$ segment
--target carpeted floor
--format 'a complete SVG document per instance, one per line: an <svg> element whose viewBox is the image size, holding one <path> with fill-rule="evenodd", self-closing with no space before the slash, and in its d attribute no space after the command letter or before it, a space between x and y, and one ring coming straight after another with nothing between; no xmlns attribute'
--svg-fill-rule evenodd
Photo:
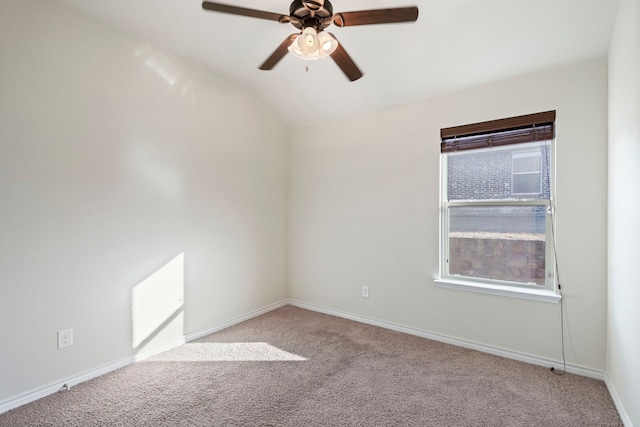
<svg viewBox="0 0 640 427"><path fill-rule="evenodd" d="M603 382L570 374L559 376L543 368L290 306L286 306L256 318L18 408L0 415L0 426L363 426L622 426L621 421Z"/></svg>

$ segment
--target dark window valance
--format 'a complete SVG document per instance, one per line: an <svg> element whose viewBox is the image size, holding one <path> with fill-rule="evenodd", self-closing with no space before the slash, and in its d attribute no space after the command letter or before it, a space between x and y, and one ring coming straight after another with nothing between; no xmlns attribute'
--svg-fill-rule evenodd
<svg viewBox="0 0 640 427"><path fill-rule="evenodd" d="M545 112L514 117L441 129L441 152L450 152L531 142L553 139L554 135L555 110Z"/></svg>

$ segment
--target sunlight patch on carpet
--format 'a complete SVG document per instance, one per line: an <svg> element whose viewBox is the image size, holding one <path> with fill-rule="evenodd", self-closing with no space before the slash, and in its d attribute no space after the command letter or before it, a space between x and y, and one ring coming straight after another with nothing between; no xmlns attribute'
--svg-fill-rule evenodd
<svg viewBox="0 0 640 427"><path fill-rule="evenodd" d="M301 356L285 351L265 342L237 342L233 343L189 343L174 349L168 352L160 354L148 360L150 361L193 362L220 361L306 361L307 359Z"/></svg>

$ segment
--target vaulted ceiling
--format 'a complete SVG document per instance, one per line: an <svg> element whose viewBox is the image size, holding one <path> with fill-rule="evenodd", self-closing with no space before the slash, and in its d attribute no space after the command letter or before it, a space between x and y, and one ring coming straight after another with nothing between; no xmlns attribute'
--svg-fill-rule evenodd
<svg viewBox="0 0 640 427"><path fill-rule="evenodd" d="M93 18L183 57L197 61L217 74L250 88L265 99L288 126L292 128L334 120L369 111L426 98L546 68L606 55L617 9L618 0L332 0L334 12L342 12L418 5L419 13L418 22L348 27L329 27L362 71L365 77L351 83L331 59L310 62L306 72L305 62L288 54L271 71L262 71L257 68L295 28L289 24L202 10L201 0L54 0ZM290 2L286 0L214 0L221 3L288 15Z"/></svg>

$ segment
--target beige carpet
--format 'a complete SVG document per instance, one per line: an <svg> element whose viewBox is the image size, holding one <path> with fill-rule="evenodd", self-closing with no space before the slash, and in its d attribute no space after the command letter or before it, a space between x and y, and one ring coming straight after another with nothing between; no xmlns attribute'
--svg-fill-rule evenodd
<svg viewBox="0 0 640 427"><path fill-rule="evenodd" d="M603 382L570 374L559 376L546 369L290 306L287 306L222 331L0 415L0 426L376 426L622 426L621 422Z"/></svg>

